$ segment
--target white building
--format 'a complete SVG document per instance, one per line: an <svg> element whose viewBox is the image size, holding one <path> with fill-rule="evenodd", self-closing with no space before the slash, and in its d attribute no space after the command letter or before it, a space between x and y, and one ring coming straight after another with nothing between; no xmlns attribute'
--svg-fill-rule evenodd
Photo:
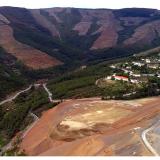
<svg viewBox="0 0 160 160"><path fill-rule="evenodd" d="M130 79L131 83L135 83L135 84L139 83L139 81L135 79L131 79L131 81Z"/></svg>
<svg viewBox="0 0 160 160"><path fill-rule="evenodd" d="M136 62L132 62L133 65L141 67L144 66L144 63Z"/></svg>
<svg viewBox="0 0 160 160"><path fill-rule="evenodd" d="M109 67L115 69L117 67L113 65L112 65Z"/></svg>
<svg viewBox="0 0 160 160"><path fill-rule="evenodd" d="M146 59L146 61L145 59L146 63L151 63L150 59Z"/></svg>
<svg viewBox="0 0 160 160"><path fill-rule="evenodd" d="M139 74L132 74L132 76L137 77L141 77L141 75Z"/></svg>
<svg viewBox="0 0 160 160"><path fill-rule="evenodd" d="M111 80L112 77L110 76L108 76L104 79L107 80Z"/></svg>

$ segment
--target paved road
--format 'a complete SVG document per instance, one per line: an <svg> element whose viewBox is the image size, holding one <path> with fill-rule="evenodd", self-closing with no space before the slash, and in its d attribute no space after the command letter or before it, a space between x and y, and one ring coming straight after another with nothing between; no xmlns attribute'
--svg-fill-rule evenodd
<svg viewBox="0 0 160 160"><path fill-rule="evenodd" d="M12 142L11 140L8 144L1 148L0 155L1 157L3 154L4 153L12 147Z"/></svg>
<svg viewBox="0 0 160 160"><path fill-rule="evenodd" d="M1 102L0 101L0 105L2 105L8 102L10 102L17 98L20 94L28 91L31 89L32 85L29 86L29 87L24 90L20 91L14 95L14 96L7 99Z"/></svg>
<svg viewBox="0 0 160 160"><path fill-rule="evenodd" d="M34 121L28 128L27 126L27 129L24 133L22 137L23 138L27 135L32 128L36 125L39 120L39 117L34 114L35 113L31 113L29 114L33 117Z"/></svg>
<svg viewBox="0 0 160 160"><path fill-rule="evenodd" d="M23 135L22 137L23 139L34 126L35 126L39 119L34 113L30 113L31 116L33 117L34 121L31 125L32 126L29 126ZM0 156L8 150L12 148L12 141L9 142L9 143L2 148L1 147Z"/></svg>
<svg viewBox="0 0 160 160"><path fill-rule="evenodd" d="M43 84L43 86L48 95L49 100L52 104L53 103L52 94L49 90L46 85L48 84Z"/></svg>
<svg viewBox="0 0 160 160"><path fill-rule="evenodd" d="M29 87L24 90L20 91L14 95L14 96L7 99L1 102L0 101L0 105L2 105L8 102L10 102L17 98L19 95L30 90L32 86L31 84ZM4 152L12 147L12 142L11 140L8 144L1 148L0 155L1 156Z"/></svg>
<svg viewBox="0 0 160 160"><path fill-rule="evenodd" d="M43 83L43 88L44 88L48 95L49 101L52 103L56 103L62 101L60 100L53 100L52 96L54 96L52 94L47 87L47 86L46 82L44 85Z"/></svg>
<svg viewBox="0 0 160 160"><path fill-rule="evenodd" d="M28 128L23 135L23 138L27 135L32 128L36 125L39 120L39 119L34 113L30 113L30 115L34 118L34 122L31 124L32 125L28 127ZM52 94L47 87L47 86L46 82L44 85L43 83L43 88L44 88L48 95L48 98L51 103L59 102L61 100L53 100L52 98ZM40 86L40 84L33 84L36 86Z"/></svg>
<svg viewBox="0 0 160 160"><path fill-rule="evenodd" d="M147 129L142 132L142 139L147 148L154 154L152 155L159 156L160 156L157 152L151 145L148 141L146 137L146 135L149 131L153 130L157 123L155 124L151 127Z"/></svg>
<svg viewBox="0 0 160 160"><path fill-rule="evenodd" d="M39 120L39 117L33 113L30 113L30 115L34 118L34 122L35 121Z"/></svg>
<svg viewBox="0 0 160 160"><path fill-rule="evenodd" d="M19 95L30 90L33 85L30 85L29 87L24 90L20 91L14 95L14 96L7 99L1 102L0 101L0 105L2 105L8 102L10 102L17 98ZM36 124L39 120L39 119L34 113L31 113L29 114L33 117L34 121L28 128L23 135L22 137L23 139ZM58 102L61 100L53 100L52 98L52 94L47 87L47 84L43 84L43 87L48 94L49 101L52 103ZM9 143L2 148L1 147L0 155L12 147L12 141L9 142ZM40 86L40 84L34 84L34 86Z"/></svg>

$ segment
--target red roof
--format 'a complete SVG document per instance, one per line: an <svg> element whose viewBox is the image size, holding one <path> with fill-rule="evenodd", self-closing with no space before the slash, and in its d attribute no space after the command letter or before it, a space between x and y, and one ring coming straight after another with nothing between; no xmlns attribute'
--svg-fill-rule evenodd
<svg viewBox="0 0 160 160"><path fill-rule="evenodd" d="M124 79L128 79L128 77L122 76L113 76L116 78Z"/></svg>

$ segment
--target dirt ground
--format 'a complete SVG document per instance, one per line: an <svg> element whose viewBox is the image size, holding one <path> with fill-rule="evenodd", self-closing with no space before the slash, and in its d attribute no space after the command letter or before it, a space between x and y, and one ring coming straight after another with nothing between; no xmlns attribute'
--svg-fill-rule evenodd
<svg viewBox="0 0 160 160"><path fill-rule="evenodd" d="M21 61L28 67L36 70L37 69L42 69L52 67L57 65L61 65L63 63L61 62L55 58L54 58L43 52L25 44L23 44L19 42L14 38L13 33L13 29L8 25L0 25L0 44L6 51L14 56L19 60Z"/></svg>
<svg viewBox="0 0 160 160"><path fill-rule="evenodd" d="M44 112L38 123L33 127L23 140L20 146L23 151L28 155L58 156L77 156L81 155L85 156L102 155L110 156L114 155L125 156L138 156L143 155L147 156L152 155L145 146L141 138L141 134L144 129L148 127L154 122L156 117L160 112L159 104L160 102L159 96L154 98L143 99L131 101L116 101L112 100L108 101L103 101L98 98L93 98L77 100L69 100L64 102L60 104L54 108Z"/></svg>

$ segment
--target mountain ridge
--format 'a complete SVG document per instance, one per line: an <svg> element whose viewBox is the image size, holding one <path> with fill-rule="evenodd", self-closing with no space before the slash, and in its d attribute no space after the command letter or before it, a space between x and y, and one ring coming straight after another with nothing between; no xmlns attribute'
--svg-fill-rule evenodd
<svg viewBox="0 0 160 160"><path fill-rule="evenodd" d="M31 66L32 69L41 69L58 65L67 64L72 62L87 63L90 61L95 61L101 59L108 59L135 54L137 52L156 47L160 44L160 11L156 9L136 8L112 9L97 9L65 8L61 7L38 9L30 9L14 7L0 7L0 26L4 28L9 26L13 31L13 36L20 44L30 46L32 52L27 55L28 59L33 52L33 54L38 51L39 54L44 53L48 59L52 59L51 65L44 67L43 63L37 66ZM14 48L14 56L26 65L27 65L23 57L19 58L20 57L15 46L11 43L9 43L10 47ZM4 41L0 45L6 52L8 48L4 47ZM17 48L23 52L24 48L19 45ZM4 29L0 30L3 34ZM4 39L1 35L0 40ZM43 62L43 58L39 60ZM13 52L9 50L8 52Z"/></svg>

